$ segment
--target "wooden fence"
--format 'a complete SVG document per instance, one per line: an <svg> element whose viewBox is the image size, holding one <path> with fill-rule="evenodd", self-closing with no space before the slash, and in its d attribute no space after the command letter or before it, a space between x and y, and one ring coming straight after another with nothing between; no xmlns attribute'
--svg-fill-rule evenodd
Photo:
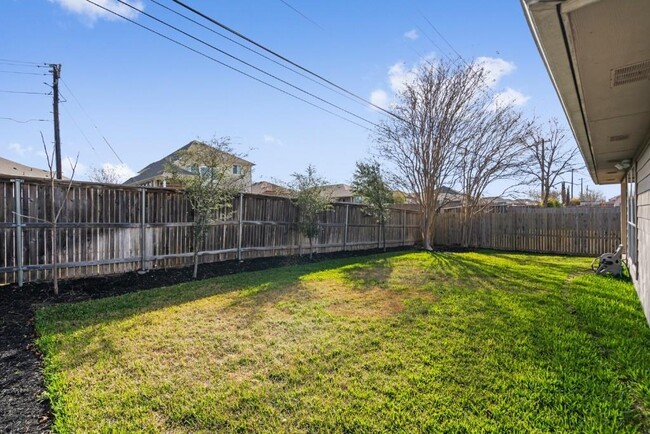
<svg viewBox="0 0 650 434"><path fill-rule="evenodd" d="M555 208L517 208L511 207L504 212L483 214L476 217L470 239L472 248L482 248L576 255L596 256L606 252L613 252L621 242L620 211L619 207L600 208L595 207ZM458 213L444 213L437 217L435 236L435 244L441 246L457 246L461 244L461 221Z"/></svg>
<svg viewBox="0 0 650 434"><path fill-rule="evenodd" d="M67 193L67 182L57 183L54 195L56 207L64 205L58 223L58 246L56 254L61 279L112 274L166 267L178 267L190 265L192 261L191 231L192 211L182 193L169 189L132 187L75 182ZM201 262L307 253L310 244L297 231L298 212L294 204L285 198L243 194L236 198L228 211L216 212L225 220L210 224L201 256ZM52 204L49 181L0 178L0 284L46 280L51 278L51 225L48 221ZM316 252L330 252L381 247L379 226L365 214L361 205L337 203L321 219L321 230L314 246ZM393 209L386 230L386 246L412 245L420 242L419 213L411 209Z"/></svg>

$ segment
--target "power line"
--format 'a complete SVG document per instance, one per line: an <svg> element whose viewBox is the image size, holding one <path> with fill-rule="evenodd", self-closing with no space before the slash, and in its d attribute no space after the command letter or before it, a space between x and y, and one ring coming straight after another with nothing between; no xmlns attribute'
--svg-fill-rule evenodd
<svg viewBox="0 0 650 434"><path fill-rule="evenodd" d="M91 122L91 123L120 163L124 165L125 164L112 146L100 130L96 124L82 105L78 98L75 95L65 81L62 78L61 81L67 90L75 101L82 111ZM82 134L90 146L95 150L90 142L82 131ZM66 110L73 120L76 125L76 123L70 113ZM82 129L78 127L81 130Z"/></svg>
<svg viewBox="0 0 650 434"><path fill-rule="evenodd" d="M44 68L49 67L45 64L41 65L37 64L32 65L30 64L26 64L9 61L0 61L0 65L8 66L21 67L27 67Z"/></svg>
<svg viewBox="0 0 650 434"><path fill-rule="evenodd" d="M366 104L353 97L314 78L268 56L244 44L197 21L177 11L172 9L156 0L150 0L151 2L168 11L187 20L200 27L248 51L273 63L314 83L350 100L365 106Z"/></svg>
<svg viewBox="0 0 650 434"><path fill-rule="evenodd" d="M319 28L324 31L324 29L317 23L311 19L303 13L284 0L278 0L286 6L311 23Z"/></svg>
<svg viewBox="0 0 650 434"><path fill-rule="evenodd" d="M51 93L38 92L24 91L3 90L2 90L0 90L0 93L20 94L39 95L51 95Z"/></svg>
<svg viewBox="0 0 650 434"><path fill-rule="evenodd" d="M432 28L440 37L452 50L458 57L461 60L468 66L470 66L466 60L463 57L452 45L433 24L423 12L419 9L417 9L418 11L421 15Z"/></svg>
<svg viewBox="0 0 650 434"><path fill-rule="evenodd" d="M26 65L39 66L44 66L47 65L43 62L38 62L26 61L7 59L0 59L0 62L8 62Z"/></svg>
<svg viewBox="0 0 650 434"><path fill-rule="evenodd" d="M429 35L429 34L422 29L419 25L416 25L417 29L421 30L420 31L426 38L428 40L438 49L440 53L448 59L448 60L453 61L453 59L448 55L446 51L441 48Z"/></svg>
<svg viewBox="0 0 650 434"><path fill-rule="evenodd" d="M46 119L34 119L22 120L18 120L14 118L8 117L0 117L0 120L5 120L12 121L17 123L21 123L40 122L50 122L50 120Z"/></svg>
<svg viewBox="0 0 650 434"><path fill-rule="evenodd" d="M77 129L83 137L87 143L99 158L99 154L83 130L79 125L72 114L67 108L64 104L63 106L64 110L66 113L70 118ZM62 95L62 94L59 90L59 94Z"/></svg>
<svg viewBox="0 0 650 434"><path fill-rule="evenodd" d="M259 43L205 14L178 0L171 0L175 3L231 33L241 38L274 56L327 83L330 85L363 102L370 105L380 111L393 117L405 122L406 121L397 115L377 105L354 93L338 85L318 74L296 63Z"/></svg>
<svg viewBox="0 0 650 434"><path fill-rule="evenodd" d="M174 39L148 27L100 5L91 0L85 0L88 2L135 25L144 29L165 39L189 50L216 63L276 90L330 114L367 130L371 130L369 128L345 117L305 99L289 92L241 70L225 63L213 57Z"/></svg>
<svg viewBox="0 0 650 434"><path fill-rule="evenodd" d="M12 74L23 75L35 75L40 76L49 75L46 73L40 73L32 72L18 71L0 70L0 73Z"/></svg>
<svg viewBox="0 0 650 434"><path fill-rule="evenodd" d="M426 20L429 25L439 36L451 49L457 56L459 60L463 62L466 67L470 68L475 67L467 61L453 46L435 26L422 11L418 8L416 8L420 15ZM482 93L489 97L494 97L498 94L490 88L489 84L485 83L485 76L484 78L484 87L480 89ZM437 47L440 48L425 32L423 32L428 39ZM450 57L445 54L446 57L453 63L458 63Z"/></svg>
<svg viewBox="0 0 650 434"><path fill-rule="evenodd" d="M335 104L285 80L233 55L178 28L142 10L137 8L122 0L115 0L120 3L178 32L230 58L259 72L284 84L294 89L320 101L330 106L342 111L351 116L377 127L373 122Z"/></svg>

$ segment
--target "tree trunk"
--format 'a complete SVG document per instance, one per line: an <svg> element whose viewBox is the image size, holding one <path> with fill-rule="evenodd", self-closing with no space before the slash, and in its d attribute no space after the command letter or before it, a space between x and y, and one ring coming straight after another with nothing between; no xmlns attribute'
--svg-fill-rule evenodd
<svg viewBox="0 0 650 434"><path fill-rule="evenodd" d="M58 295L59 291L58 284L57 249L58 249L57 236L56 208L55 201L55 193L54 180L52 177L51 182L51 223L52 227L51 236L52 260L52 270L53 286L54 294Z"/></svg>
<svg viewBox="0 0 650 434"><path fill-rule="evenodd" d="M198 269L198 251L196 248L193 255L193 262L194 260L193 267L193 279L197 279Z"/></svg>
<svg viewBox="0 0 650 434"><path fill-rule="evenodd" d="M422 217L422 226L421 230L422 236L423 248L426 250L432 250L430 243L430 229L428 211L425 210L424 214Z"/></svg>
<svg viewBox="0 0 650 434"><path fill-rule="evenodd" d="M201 230L203 222L195 220L194 224L193 237L193 244L192 242L193 250L193 279L197 279L198 273L198 261L199 245L202 234Z"/></svg>
<svg viewBox="0 0 650 434"><path fill-rule="evenodd" d="M52 266L53 286L54 294L59 295L58 278L57 249L58 249L57 236L56 238L57 226L55 221L52 225L51 237L52 257Z"/></svg>
<svg viewBox="0 0 650 434"><path fill-rule="evenodd" d="M471 215L472 211L470 207L466 206L461 210L461 225L462 229L461 234L462 234L461 239L461 246L466 248L469 247L471 233L472 227L472 217Z"/></svg>
<svg viewBox="0 0 650 434"><path fill-rule="evenodd" d="M435 246L435 242L436 230L435 232L436 224L436 220L437 216L436 215L436 211L434 210L433 214L430 220L431 221L430 226L429 233L430 231L430 237L429 250L433 250L433 246Z"/></svg>

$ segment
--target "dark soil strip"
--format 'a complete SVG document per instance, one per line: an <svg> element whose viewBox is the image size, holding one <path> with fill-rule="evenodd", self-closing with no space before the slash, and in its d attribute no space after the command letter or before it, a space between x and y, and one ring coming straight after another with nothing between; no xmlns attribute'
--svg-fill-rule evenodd
<svg viewBox="0 0 650 434"><path fill-rule="evenodd" d="M49 304L75 302L118 295L136 291L172 285L191 280L191 268L154 270L142 275L134 272L114 276L60 281L60 295L55 297L49 283L30 283L21 288L14 286L0 287L0 431L8 433L30 433L49 432L52 417L48 401L43 397L44 387L41 358L35 346L34 310ZM381 250L354 251L314 255L313 261L306 256L259 258L242 262L234 261L219 262L199 265L199 279L203 279L242 272L313 262L330 259L360 256L381 252ZM411 250L410 246L386 250L391 251Z"/></svg>

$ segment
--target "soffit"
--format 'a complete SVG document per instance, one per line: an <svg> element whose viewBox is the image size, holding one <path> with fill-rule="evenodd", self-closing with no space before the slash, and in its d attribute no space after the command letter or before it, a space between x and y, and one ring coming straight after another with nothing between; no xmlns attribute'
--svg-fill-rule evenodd
<svg viewBox="0 0 650 434"><path fill-rule="evenodd" d="M647 142L650 129L650 0L522 0L523 7L541 53L557 91L587 167L594 181L598 183L609 183L620 182L624 173L615 169L614 165L624 159L632 159ZM613 71L636 65L625 77L636 79L624 84L617 85L612 83ZM648 61L646 76L643 67L643 61Z"/></svg>
<svg viewBox="0 0 650 434"><path fill-rule="evenodd" d="M650 1L626 0L603 0L599 1L571 1L563 3L561 9L568 36L571 57L573 62L581 102L593 154L595 171L595 181L599 183L620 182L624 172L617 171L614 165L624 159L632 159L645 142L650 126L650 67L645 75L642 62L650 61ZM613 80L617 70L637 64L641 66L628 72L628 83L618 84Z"/></svg>

